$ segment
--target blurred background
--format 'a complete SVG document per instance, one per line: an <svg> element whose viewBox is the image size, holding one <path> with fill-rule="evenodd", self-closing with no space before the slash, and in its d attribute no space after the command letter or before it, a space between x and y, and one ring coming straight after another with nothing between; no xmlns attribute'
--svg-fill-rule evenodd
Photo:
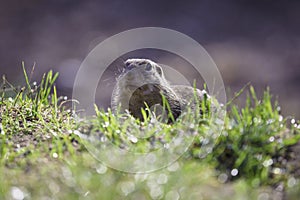
<svg viewBox="0 0 300 200"><path fill-rule="evenodd" d="M300 119L300 83L300 1L245 0L233 1L196 0L192 1L143 1L139 0L131 1L117 0L119 1L61 0L46 1L36 0L28 0L24 1L1 1L0 12L0 75L6 75L7 79L14 84L20 84L24 82L22 73L21 62L24 61L28 71L36 63L33 79L37 81L41 80L41 75L51 69L60 73L57 85L61 95L71 96L73 82L77 71L81 63L88 53L100 42L112 35L128 29L147 26L165 27L176 30L188 35L203 45L216 63L223 77L225 87L233 92L237 92L249 82L254 85L259 94L268 86L281 105L283 116L293 115ZM119 72L115 62L111 67L110 71L99 88L106 88L107 92L111 92L115 82L115 77ZM168 54L161 54L157 51L146 51L124 56L136 56L152 58L157 61L167 60ZM171 56L170 62L164 64L185 63ZM102 93L103 105L108 105L110 96L108 97Z"/></svg>

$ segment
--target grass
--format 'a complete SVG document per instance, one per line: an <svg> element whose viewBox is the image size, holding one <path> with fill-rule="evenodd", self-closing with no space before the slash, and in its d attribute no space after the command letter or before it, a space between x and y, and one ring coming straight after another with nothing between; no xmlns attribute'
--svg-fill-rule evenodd
<svg viewBox="0 0 300 200"><path fill-rule="evenodd" d="M238 199L249 199L283 197L294 199L300 195L299 172L299 167L300 160L295 152L299 139L299 121L292 120L293 124L289 125L290 119L281 116L278 103L273 103L269 90L266 90L262 98L257 98L253 87L249 87L246 104L242 109L232 102L226 107L227 114L224 120L205 112L202 116L189 110L173 124L163 124L146 115L143 123L127 114L113 114L110 110L106 111L96 108L96 114L95 118L78 120L75 111L69 110L67 104L71 102L64 97L57 97L55 83L57 75L51 71L44 75L40 83L31 83L30 78L23 67L26 83L24 87L14 88L4 77L0 96L0 199L180 199ZM177 160L170 165L150 173L142 174L126 173L107 167L92 156L88 150L96 152L96 156L101 153L107 141L112 142L117 148L139 153L152 152L162 148L168 153L173 152L182 152L182 148L172 148L174 138L183 138L182 142L191 142L190 148ZM121 168L128 169L134 166L131 159L123 159L118 163ZM152 167L160 167L164 159L159 159L157 163L152 163ZM116 156L112 151L109 158L113 160ZM220 131L220 119L224 126ZM150 164L145 169L152 169ZM203 103L200 107L205 110ZM140 137L142 133L144 138Z"/></svg>

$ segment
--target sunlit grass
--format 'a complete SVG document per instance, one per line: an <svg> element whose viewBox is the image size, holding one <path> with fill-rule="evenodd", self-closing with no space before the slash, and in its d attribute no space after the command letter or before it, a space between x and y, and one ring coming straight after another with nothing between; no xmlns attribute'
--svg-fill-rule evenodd
<svg viewBox="0 0 300 200"><path fill-rule="evenodd" d="M67 108L68 100L63 97L57 97L55 83L57 75L50 72L44 75L40 84L32 83L24 70L26 86L15 88L5 80L1 86L0 119L0 199L43 199L126 199L202 199L255 199L259 197L281 195L280 187L289 192L291 198L296 197L300 194L298 176L294 172L297 165L289 164L291 158L289 149L299 141L299 130L296 120L290 128L287 124L287 119L280 115L277 103L272 103L270 93L267 89L261 99L257 98L254 89L250 87L246 105L241 109L232 102L226 107L227 113L224 119L216 115L211 115L211 110L200 115L192 110L188 110L176 121L170 124L162 123L146 115L144 121L140 121L127 114L115 114L110 111L99 110L96 106L96 115L93 119L77 120L75 112ZM86 139L93 139L94 143L101 146L101 140L110 141L118 148L141 153L150 152L160 148L168 149L173 139L181 134L194 139L189 149L179 159L169 166L155 172L146 174L128 174L107 167L93 157L87 150L85 145ZM201 108L205 111L206 107L202 102ZM14 93L7 93L8 88Z"/></svg>

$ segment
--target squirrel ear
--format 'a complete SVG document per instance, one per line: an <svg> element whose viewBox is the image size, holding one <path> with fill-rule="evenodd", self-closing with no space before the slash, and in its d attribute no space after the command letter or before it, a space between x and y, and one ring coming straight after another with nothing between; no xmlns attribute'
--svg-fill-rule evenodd
<svg viewBox="0 0 300 200"><path fill-rule="evenodd" d="M156 66L156 70L158 73L159 74L162 76L163 76L163 72L161 67L160 66Z"/></svg>

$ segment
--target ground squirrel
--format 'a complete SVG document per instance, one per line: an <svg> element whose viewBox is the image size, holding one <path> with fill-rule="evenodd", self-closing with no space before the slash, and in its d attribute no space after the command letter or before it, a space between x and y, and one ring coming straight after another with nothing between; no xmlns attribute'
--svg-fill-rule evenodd
<svg viewBox="0 0 300 200"><path fill-rule="evenodd" d="M205 93L207 92L189 86L181 85L171 85L165 78L162 68L156 63L148 59L127 59L124 64L124 69L120 76L118 77L116 86L113 92L112 105L112 109L115 110L120 106L121 113L127 109L134 117L144 120L141 112L141 108L146 108L145 102L150 109L158 105L163 106L163 95L168 103L174 119L178 118L186 106L196 106L188 103L195 98L195 93L201 102Z"/></svg>

